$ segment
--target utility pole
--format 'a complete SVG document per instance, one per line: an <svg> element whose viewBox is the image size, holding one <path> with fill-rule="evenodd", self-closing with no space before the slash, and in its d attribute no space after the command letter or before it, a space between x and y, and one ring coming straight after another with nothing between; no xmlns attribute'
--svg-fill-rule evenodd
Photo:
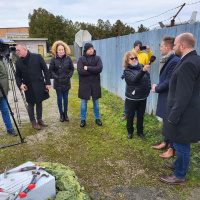
<svg viewBox="0 0 200 200"><path fill-rule="evenodd" d="M187 3L184 3L176 14L171 21L171 26L172 28L175 24L175 19L176 17L182 9L186 4Z"/></svg>
<svg viewBox="0 0 200 200"><path fill-rule="evenodd" d="M125 23L120 30L118 34L119 37L121 34L121 33L125 27L126 25L126 23Z"/></svg>

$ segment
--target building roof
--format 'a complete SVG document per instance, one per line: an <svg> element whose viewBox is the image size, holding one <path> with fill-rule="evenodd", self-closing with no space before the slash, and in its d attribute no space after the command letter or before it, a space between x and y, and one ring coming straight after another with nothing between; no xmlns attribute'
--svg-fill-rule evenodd
<svg viewBox="0 0 200 200"><path fill-rule="evenodd" d="M6 39L5 37L0 37L4 42L5 43L13 43L15 42L10 39L11 38Z"/></svg>
<svg viewBox="0 0 200 200"><path fill-rule="evenodd" d="M29 36L29 34L27 33L6 33L6 35L22 35Z"/></svg>
<svg viewBox="0 0 200 200"><path fill-rule="evenodd" d="M14 41L32 41L30 40L34 41L33 40L37 41L42 40L46 40L47 42L48 38L13 38Z"/></svg>

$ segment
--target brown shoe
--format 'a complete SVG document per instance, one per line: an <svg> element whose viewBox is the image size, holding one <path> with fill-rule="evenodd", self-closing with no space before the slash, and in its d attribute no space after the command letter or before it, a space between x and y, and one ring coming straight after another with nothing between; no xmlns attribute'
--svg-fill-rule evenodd
<svg viewBox="0 0 200 200"><path fill-rule="evenodd" d="M169 145L168 143L167 145L167 143L163 141L160 145L152 146L152 148L158 150L167 149Z"/></svg>
<svg viewBox="0 0 200 200"><path fill-rule="evenodd" d="M167 162L164 163L164 164L166 168L167 168L173 171L175 170L175 165L171 163Z"/></svg>
<svg viewBox="0 0 200 200"><path fill-rule="evenodd" d="M32 127L37 130L40 130L41 128L37 122L35 121L36 122L32 122Z"/></svg>
<svg viewBox="0 0 200 200"><path fill-rule="evenodd" d="M127 118L127 114L124 114L122 118L120 119L122 120L126 120Z"/></svg>
<svg viewBox="0 0 200 200"><path fill-rule="evenodd" d="M169 148L167 152L166 150L166 152L159 155L159 157L164 158L169 158L175 156L173 155L177 155L177 151L175 149L171 148Z"/></svg>
<svg viewBox="0 0 200 200"><path fill-rule="evenodd" d="M167 177L160 177L160 181L161 181L168 184L177 185L185 185L186 183L185 177L184 179L180 179L173 175L171 175Z"/></svg>
<svg viewBox="0 0 200 200"><path fill-rule="evenodd" d="M39 119L38 124L44 127L45 127L49 126L42 120L40 120Z"/></svg>

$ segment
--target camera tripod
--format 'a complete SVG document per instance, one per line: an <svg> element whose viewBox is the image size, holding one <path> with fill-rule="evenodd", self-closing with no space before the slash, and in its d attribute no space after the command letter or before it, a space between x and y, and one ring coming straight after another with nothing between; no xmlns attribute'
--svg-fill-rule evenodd
<svg viewBox="0 0 200 200"><path fill-rule="evenodd" d="M18 99L16 93L15 85L14 80L15 82L15 75L16 71L14 65L13 67L12 60L8 57L6 57L6 58L8 65L9 79L11 82L11 87L13 94L13 96L15 107L18 123L20 125L21 125L20 112L19 114ZM23 100L25 106L28 113L28 107L24 94L22 90L19 90Z"/></svg>
<svg viewBox="0 0 200 200"><path fill-rule="evenodd" d="M11 115L15 125L18 133L21 140L21 142L12 144L5 146L0 147L0 149L16 145L23 143L25 143L24 138L23 139L20 133L19 129L15 120L14 115L12 111L8 101L4 90L1 83L0 84L0 89L2 93L3 97L5 100L7 104Z"/></svg>

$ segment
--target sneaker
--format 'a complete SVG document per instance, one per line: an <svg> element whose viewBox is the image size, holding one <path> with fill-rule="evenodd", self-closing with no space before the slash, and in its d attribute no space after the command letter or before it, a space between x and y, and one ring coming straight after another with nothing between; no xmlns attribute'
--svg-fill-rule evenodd
<svg viewBox="0 0 200 200"><path fill-rule="evenodd" d="M9 129L11 130L7 130L7 133L13 136L17 136L19 134L13 129Z"/></svg>

